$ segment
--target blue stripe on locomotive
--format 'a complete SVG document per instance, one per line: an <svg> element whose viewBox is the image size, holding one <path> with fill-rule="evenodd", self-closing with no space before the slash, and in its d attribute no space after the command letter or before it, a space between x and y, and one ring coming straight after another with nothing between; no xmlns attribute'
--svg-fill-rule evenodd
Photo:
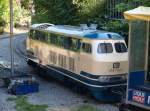
<svg viewBox="0 0 150 111"><path fill-rule="evenodd" d="M124 39L122 36L116 33L112 33L108 32L107 33L105 32L96 32L92 33L89 33L84 35L85 38L94 39L116 39L117 40Z"/></svg>
<svg viewBox="0 0 150 111"><path fill-rule="evenodd" d="M103 83L99 82L89 79L85 78L79 74L76 74L72 72L52 66L47 66L47 67L40 65L36 63L34 63L34 66L39 67L37 68L43 70L46 72L42 73L45 77L46 75L51 77L62 82L66 85L76 90L76 91L80 90L85 92L83 93L89 93L97 100L103 102L117 102L122 100L122 95L112 92L114 91L118 91L118 90L122 91L122 89L125 89L126 85L121 84L123 85L112 87L107 87L108 83ZM124 83L124 82L125 81L121 82Z"/></svg>

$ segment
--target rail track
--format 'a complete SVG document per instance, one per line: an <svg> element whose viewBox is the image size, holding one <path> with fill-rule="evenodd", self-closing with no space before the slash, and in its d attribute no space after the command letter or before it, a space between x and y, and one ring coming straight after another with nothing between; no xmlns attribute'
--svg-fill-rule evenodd
<svg viewBox="0 0 150 111"><path fill-rule="evenodd" d="M24 59L27 59L27 56L25 48L26 50L25 45L26 40L25 42L26 38L26 34L23 35L19 36L16 36L14 39L14 45L13 49L14 53L15 53L19 56Z"/></svg>
<svg viewBox="0 0 150 111"><path fill-rule="evenodd" d="M17 56L24 61L26 60L25 47L24 43L26 38L26 34L17 34L19 35L15 35L13 39L13 50L14 58ZM15 74L13 75L11 75L10 63L11 64L9 60L7 61L4 60L4 63L0 64L0 78L5 78L21 75L25 75L26 72L22 71L15 67L18 66L16 65L15 65L16 63L14 62L15 68L15 70L14 68ZM9 39L9 36L4 37L0 38L1 40L6 39L6 40ZM17 64L19 65L21 64Z"/></svg>

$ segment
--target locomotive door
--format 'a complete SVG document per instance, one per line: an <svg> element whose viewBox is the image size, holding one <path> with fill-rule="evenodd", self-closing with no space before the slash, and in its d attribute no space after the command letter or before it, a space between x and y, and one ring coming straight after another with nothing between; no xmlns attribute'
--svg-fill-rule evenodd
<svg viewBox="0 0 150 111"><path fill-rule="evenodd" d="M80 72L91 72L92 71L92 67L93 63L91 62L93 62L92 57L92 45L89 40L85 40L83 41L82 42L81 48L80 59L80 65L79 63L80 67Z"/></svg>
<svg viewBox="0 0 150 111"><path fill-rule="evenodd" d="M80 52L81 40L77 38L70 38L69 42L70 46L69 49L70 47L71 51L68 51L69 58L68 61L69 65L68 63L69 69L69 70L73 71L71 72L79 73L80 64L79 66L80 58Z"/></svg>

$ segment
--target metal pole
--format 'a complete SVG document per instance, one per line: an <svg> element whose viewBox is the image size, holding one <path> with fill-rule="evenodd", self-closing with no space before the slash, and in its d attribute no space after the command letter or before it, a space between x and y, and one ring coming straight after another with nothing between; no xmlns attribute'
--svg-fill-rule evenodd
<svg viewBox="0 0 150 111"><path fill-rule="evenodd" d="M131 50L131 43L133 42L131 38L132 28L132 21L129 21L129 29L128 42L128 74L127 85L126 98L126 103L128 103L128 99L129 95L128 94L129 89L129 85L130 75L129 77L130 73L131 69L130 70L131 62L131 52L130 54Z"/></svg>
<svg viewBox="0 0 150 111"><path fill-rule="evenodd" d="M146 24L147 25L146 28L146 42L145 55L145 71L147 75L148 69L149 60L148 62L149 51L149 33L150 29L149 31L150 27L149 24L150 26L149 21L147 21ZM145 78L146 80L146 75Z"/></svg>
<svg viewBox="0 0 150 111"><path fill-rule="evenodd" d="M14 60L13 47L13 0L9 0L10 4L10 49L11 63L11 76L15 75L14 74Z"/></svg>
<svg viewBox="0 0 150 111"><path fill-rule="evenodd" d="M148 70L149 66L148 68L149 60L149 33L150 29L149 31L150 27L149 25L150 25L149 21L147 21L146 24L147 25L146 30L146 35L147 39L146 37L147 42L146 40L146 45L145 52L146 50L145 57L145 79L147 82L147 78L149 69Z"/></svg>

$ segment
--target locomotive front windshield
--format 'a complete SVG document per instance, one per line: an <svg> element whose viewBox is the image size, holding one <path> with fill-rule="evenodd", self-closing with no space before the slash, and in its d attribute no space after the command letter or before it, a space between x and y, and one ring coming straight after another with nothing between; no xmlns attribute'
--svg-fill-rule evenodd
<svg viewBox="0 0 150 111"><path fill-rule="evenodd" d="M113 51L113 45L112 47L113 44L109 43L101 43L98 45L98 49L97 52L100 53L112 53ZM124 43L120 42L118 42L114 44L114 46L116 52L118 53L122 53L127 52L127 49Z"/></svg>
<svg viewBox="0 0 150 111"><path fill-rule="evenodd" d="M98 46L98 51L97 49L98 53L112 53L113 52L113 48L111 43L100 43Z"/></svg>
<svg viewBox="0 0 150 111"><path fill-rule="evenodd" d="M127 52L127 49L124 43L119 43L121 42L117 43L114 44L116 52L118 53L122 53Z"/></svg>

